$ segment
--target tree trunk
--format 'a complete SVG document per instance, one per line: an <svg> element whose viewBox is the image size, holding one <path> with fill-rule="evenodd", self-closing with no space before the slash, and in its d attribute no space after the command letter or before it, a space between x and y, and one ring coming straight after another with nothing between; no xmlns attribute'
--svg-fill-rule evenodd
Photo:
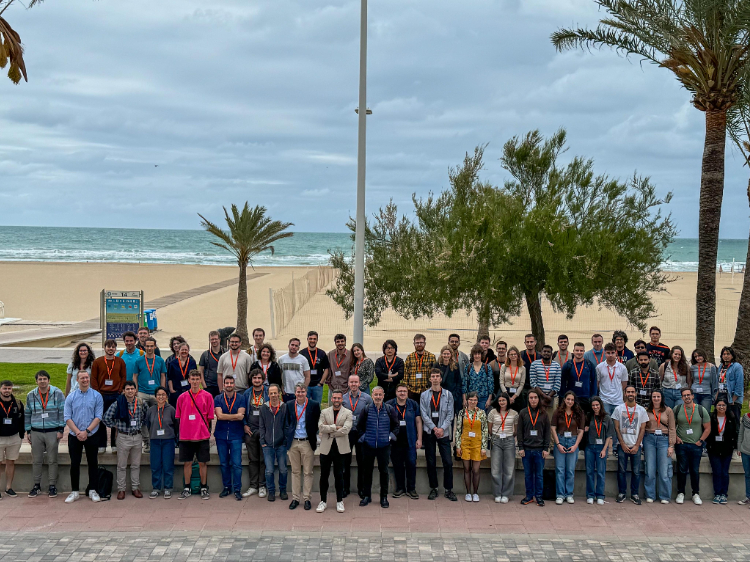
<svg viewBox="0 0 750 562"><path fill-rule="evenodd" d="M747 267L750 262L750 238L748 244L748 249L743 276L743 284L739 306L736 329L734 339L732 346L737 353L739 362L741 363L744 369L746 385L750 372L750 275L748 275ZM750 203L750 180L748 183L748 199Z"/></svg>
<svg viewBox="0 0 750 562"><path fill-rule="evenodd" d="M249 348L250 344L248 333L247 320L248 297L247 292L247 281L246 277L247 269L247 263L239 262L239 280L237 302L237 325L235 332L242 337L242 345L244 349Z"/></svg>
<svg viewBox="0 0 750 562"><path fill-rule="evenodd" d="M708 360L713 362L715 341L716 275L716 267L719 237L719 227L723 195L726 128L726 111L706 111L706 132L702 165L699 220L699 260L696 299L696 347L704 349L709 356Z"/></svg>
<svg viewBox="0 0 750 562"><path fill-rule="evenodd" d="M489 306L483 304L480 308L478 316L478 327L477 338L476 343L479 343L480 339L484 336L489 336L489 321L490 317Z"/></svg>
<svg viewBox="0 0 750 562"><path fill-rule="evenodd" d="M545 343L545 334L541 308L540 291L527 291L525 295L527 306L531 321L531 330L537 341L537 348L541 348Z"/></svg>

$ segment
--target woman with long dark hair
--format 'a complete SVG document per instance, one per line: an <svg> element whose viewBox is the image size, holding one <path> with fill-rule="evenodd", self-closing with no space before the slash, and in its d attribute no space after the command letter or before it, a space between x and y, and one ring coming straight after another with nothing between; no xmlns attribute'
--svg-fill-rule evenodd
<svg viewBox="0 0 750 562"><path fill-rule="evenodd" d="M511 346L508 350L506 355L507 359L500 369L499 380L500 392L508 394L510 398L510 408L519 413L525 406L523 396L523 390L526 379L526 370L519 351L516 346Z"/></svg>
<svg viewBox="0 0 750 562"><path fill-rule="evenodd" d="M467 407L467 396L469 392L476 392L480 409L485 410L489 409L494 392L494 379L491 368L483 360L483 350L480 345L476 344L472 347L470 354L472 362L467 365L462 387L464 398L464 407Z"/></svg>
<svg viewBox="0 0 750 562"><path fill-rule="evenodd" d="M565 501L571 504L575 502L573 496L574 490L575 465L578 459L580 442L583 436L585 424L585 416L577 401L574 391L568 391L560 402L552 417L551 424L551 433L554 444L553 454L555 459L556 485L556 504L560 505Z"/></svg>
<svg viewBox="0 0 750 562"><path fill-rule="evenodd" d="M673 465L671 459L674 455L674 448L676 441L676 432L675 417L672 409L665 405L662 391L655 389L651 391L650 401L646 409L649 420L646 426L643 442L645 461L645 487L646 503L652 503L657 497L656 481L657 473L659 478L658 495L662 504L668 504L671 498L672 488Z"/></svg>
<svg viewBox="0 0 750 562"><path fill-rule="evenodd" d="M360 391L370 395L370 385L375 377L375 367L373 361L366 356L363 346L359 343L354 343L351 348L352 363L350 373L352 375L358 375L360 379Z"/></svg>
<svg viewBox="0 0 750 562"><path fill-rule="evenodd" d="M690 377L692 381L692 389L694 396L694 401L710 412L714 396L718 389L718 372L715 366L707 361L707 356L706 352L700 349L695 349L691 355Z"/></svg>
<svg viewBox="0 0 750 562"><path fill-rule="evenodd" d="M491 472L493 483L493 493L496 503L507 503L513 494L515 479L515 435L518 416L517 412L510 408L510 397L504 393L497 396L488 415L488 431L490 435L492 448L491 463Z"/></svg>
<svg viewBox="0 0 750 562"><path fill-rule="evenodd" d="M69 364L67 368L67 375L65 391L66 396L72 391L78 389L79 385L77 379L79 371L86 371L91 375L92 366L95 359L95 355L90 345L85 342L80 342L75 347Z"/></svg>
<svg viewBox="0 0 750 562"><path fill-rule="evenodd" d="M251 365L250 370L260 369L264 376L264 384L266 391L271 384L275 384L281 387L282 381L282 373L277 361L275 350L272 345L268 343L263 343L258 351L258 357L260 358Z"/></svg>
<svg viewBox="0 0 750 562"><path fill-rule="evenodd" d="M447 345L442 348L440 353L437 358L437 362L435 366L440 369L442 378L441 386L450 392L452 396L454 405L454 416L457 415L462 408L463 401L462 384L462 379L458 364L451 347Z"/></svg>
<svg viewBox="0 0 750 562"><path fill-rule="evenodd" d="M684 351L680 346L673 346L670 351L667 360L659 366L659 371L664 401L667 407L674 409L676 405L684 403L681 397L681 389L690 388L691 382L690 373Z"/></svg>
<svg viewBox="0 0 750 562"><path fill-rule="evenodd" d="M737 360L736 353L732 347L726 346L722 348L720 355L721 361L719 365L718 384L718 388L715 399L723 396L727 399L728 410L732 412L738 421L741 417L741 411L744 398L744 371L742 366Z"/></svg>
<svg viewBox="0 0 750 562"><path fill-rule="evenodd" d="M727 504L727 500L729 481L729 469L732 456L737 447L738 422L733 412L729 411L727 401L720 397L716 402L714 412L710 415L711 431L706 440L706 445L712 469L714 495L713 504Z"/></svg>
<svg viewBox="0 0 750 562"><path fill-rule="evenodd" d="M595 500L598 505L604 505L605 501L604 489L606 472L607 452L611 446L613 437L615 433L614 425L611 418L604 408L604 402L597 396L593 396L590 401L592 412L591 422L588 428L588 443L585 450L586 486L587 504L593 504Z"/></svg>

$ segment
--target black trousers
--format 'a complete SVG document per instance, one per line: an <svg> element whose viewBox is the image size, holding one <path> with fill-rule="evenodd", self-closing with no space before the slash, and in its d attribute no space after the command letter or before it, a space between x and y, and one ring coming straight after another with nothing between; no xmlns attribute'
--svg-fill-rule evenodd
<svg viewBox="0 0 750 562"><path fill-rule="evenodd" d="M357 442L359 437L356 433L353 436L351 431L349 437L349 441L352 452L348 454L344 455L343 482L344 491L347 495L351 490L350 481L352 458L354 456L357 462L357 480L356 487L357 491L360 496L363 489L363 476L364 472L363 467L363 444Z"/></svg>
<svg viewBox="0 0 750 562"><path fill-rule="evenodd" d="M415 490L416 482L416 468L417 452L415 448L395 444L391 446L391 460L393 467L397 491L411 491Z"/></svg>
<svg viewBox="0 0 750 562"><path fill-rule="evenodd" d="M343 501L344 478L344 458L352 455L340 454L336 441L334 439L329 454L319 456L320 462L320 491L321 501L327 503L327 497L329 486L329 478L331 466L333 467L334 478L337 502Z"/></svg>
<svg viewBox="0 0 750 562"><path fill-rule="evenodd" d="M98 481L98 454L99 440L97 439L98 433L102 431L103 427L100 427L95 436L84 441L80 441L74 436L68 435L68 446L71 466L70 469L71 487L72 491L79 491L80 477L80 468L83 452L85 450L88 467L88 485L86 490L97 489Z"/></svg>
<svg viewBox="0 0 750 562"><path fill-rule="evenodd" d="M363 463L362 472L364 472L363 485L363 493L364 497L372 497L373 472L375 460L377 459L378 467L380 478L380 498L387 497L388 492L389 476L388 468L390 455L391 446L389 445L379 448L373 448L363 443Z"/></svg>
<svg viewBox="0 0 750 562"><path fill-rule="evenodd" d="M453 465L451 441L449 434L439 439L432 433L423 432L423 440L429 483L431 489L438 488L438 481L436 461L436 446L442 459L443 471L443 483L446 491L452 490L453 484Z"/></svg>
<svg viewBox="0 0 750 562"><path fill-rule="evenodd" d="M103 400L103 412L106 413L110 406L117 401L119 394L115 393L101 393ZM101 447L106 448L107 444L107 428L100 422L99 429L96 434L96 438L98 439L98 446ZM117 430L114 428L110 428L110 445L112 448L116 448L116 442Z"/></svg>

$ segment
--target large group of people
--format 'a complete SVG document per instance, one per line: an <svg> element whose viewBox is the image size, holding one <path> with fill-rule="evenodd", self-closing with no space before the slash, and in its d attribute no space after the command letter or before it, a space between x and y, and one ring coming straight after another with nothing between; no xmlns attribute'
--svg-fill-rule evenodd
<svg viewBox="0 0 750 562"><path fill-rule="evenodd" d="M480 463L490 455L493 498L498 503L508 503L514 494L517 456L521 457L525 476L524 504L544 505L543 470L547 457L554 457L556 504L574 503L575 465L584 450L587 504L603 504L607 457L617 455L617 502L640 504L641 464L645 463L645 502L671 502L673 461L676 457L677 504L685 502L689 475L691 501L701 505L699 467L702 456L707 453L713 471L713 503L727 504L730 460L740 455L745 472L745 496L739 503L750 504L750 415L741 416L745 376L732 347L723 347L717 365L707 363L708 353L696 348L688 358L682 348L663 345L659 328L650 328L650 341L637 340L630 351L626 333L617 330L608 344L600 334L593 334L590 347L560 335L556 346L538 346L533 334L525 335L523 349L484 337L465 354L459 336L453 333L437 355L427 352L425 335L414 335L414 350L401 360L395 340L385 340L381 355L373 362L359 342L347 347L346 335L336 334L331 352L320 350L316 331L308 332L306 348L294 337L280 358L260 327L254 330L249 347L234 333L223 349L218 331L209 333L209 346L196 363L184 338L174 336L168 344L172 354L165 359L147 328L123 334L124 351L109 339L98 359L89 345L81 342L74 350L64 391L51 385L46 371L36 373L37 388L28 393L25 406L13 396L11 381L0 382L0 458L5 460L6 495L13 497L14 463L25 435L32 448L34 486L28 497L40 495L43 463L49 464L49 497L57 496L58 443L67 432L72 490L66 503L80 498L80 464L85 452L88 468L87 496L97 502L98 455L109 447L117 456L117 500L126 499L126 471L130 466L130 493L139 499L141 454L149 453L152 476L150 498L173 497L176 447L184 470L180 501L196 495L209 500L207 473L213 435L221 467L222 497L232 496L239 501L256 494L267 501L288 500L288 466L291 470L291 508L313 509L313 468L316 449L320 457L319 512L327 510L330 472L334 475L337 512L344 512L344 498L356 490L362 507L373 502L373 469L378 463L380 507L389 507L389 466L396 482L390 497L419 499L416 487L417 450L424 449L429 485L428 501L440 497L437 456L441 457L444 499L457 502L453 479L454 458L462 464L466 502L480 502ZM248 458L249 487L242 492L242 450ZM357 481L350 480L352 457L356 459Z"/></svg>

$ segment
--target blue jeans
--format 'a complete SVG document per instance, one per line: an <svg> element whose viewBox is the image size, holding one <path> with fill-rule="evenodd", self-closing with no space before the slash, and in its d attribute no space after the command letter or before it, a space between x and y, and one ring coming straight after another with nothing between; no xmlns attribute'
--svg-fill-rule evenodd
<svg viewBox="0 0 750 562"><path fill-rule="evenodd" d="M175 451L175 439L152 439L150 443L151 444L150 457L150 463L152 475L152 490L172 490L173 486Z"/></svg>
<svg viewBox="0 0 750 562"><path fill-rule="evenodd" d="M712 408L713 400L711 394L694 394L694 402L702 406L710 413Z"/></svg>
<svg viewBox="0 0 750 562"><path fill-rule="evenodd" d="M310 400L320 403L322 402L323 392L323 386L310 386L307 390L307 395Z"/></svg>
<svg viewBox="0 0 750 562"><path fill-rule="evenodd" d="M578 448L574 453L562 453L556 445L553 450L555 462L556 484L556 496L559 498L565 498L573 495L574 489L574 484L575 468L579 452ZM575 443L576 437L558 437L560 444L564 447L572 447Z"/></svg>
<svg viewBox="0 0 750 562"><path fill-rule="evenodd" d="M279 475L279 488L280 492L285 492L287 485L287 470L288 472L287 461L286 448L283 444L274 448L268 445L261 448L264 456L266 485L267 490L269 494L275 494L274 473L275 464L278 463Z"/></svg>
<svg viewBox="0 0 750 562"><path fill-rule="evenodd" d="M750 498L750 455L741 452L741 457L744 471L745 475L745 494L747 498Z"/></svg>
<svg viewBox="0 0 750 562"><path fill-rule="evenodd" d="M730 455L722 456L709 455L709 459L712 467L713 485L715 495L728 495L729 477L729 470L732 454L728 454Z"/></svg>
<svg viewBox="0 0 750 562"><path fill-rule="evenodd" d="M608 402L603 402L605 412L612 417L613 413L617 406L617 405L606 403ZM613 433L612 450L617 452L619 442L618 437L616 432ZM614 418L613 421L614 423Z"/></svg>
<svg viewBox="0 0 750 562"><path fill-rule="evenodd" d="M586 478L586 492L587 498L604 499L605 481L607 457L601 458L600 453L604 449L604 445L598 445L590 443L585 450Z"/></svg>
<svg viewBox="0 0 750 562"><path fill-rule="evenodd" d="M219 456L222 478L223 487L233 489L233 491L241 491L242 479L242 440L234 440L216 439L217 452Z"/></svg>
<svg viewBox="0 0 750 562"><path fill-rule="evenodd" d="M681 393L682 389L675 389L663 388L662 391L665 405L673 409L674 409L676 405L684 403L681 398Z"/></svg>
<svg viewBox="0 0 750 562"><path fill-rule="evenodd" d="M673 462L668 456L669 440L668 435L656 435L652 433L645 433L643 442L643 446L645 455L645 494L646 498L665 500L670 500L672 493ZM656 482L657 472L659 477L658 486L658 499L656 495Z"/></svg>
<svg viewBox="0 0 750 562"><path fill-rule="evenodd" d="M527 449L522 459L525 475L526 498L529 499L536 497L537 501L543 500L543 476L544 460L541 449Z"/></svg>
<svg viewBox="0 0 750 562"><path fill-rule="evenodd" d="M692 495L699 494L699 482L700 478L699 471L700 463L702 455L702 447L688 443L674 445L677 458L678 469L677 476L677 492L685 494L686 488L686 483L688 474L690 475Z"/></svg>
<svg viewBox="0 0 750 562"><path fill-rule="evenodd" d="M639 494L640 482L641 458L641 453L640 448L633 454L629 454L625 453L622 447L618 445L618 471L617 475L618 485L618 494L625 494L627 490L627 462L630 458L631 470L631 497Z"/></svg>

